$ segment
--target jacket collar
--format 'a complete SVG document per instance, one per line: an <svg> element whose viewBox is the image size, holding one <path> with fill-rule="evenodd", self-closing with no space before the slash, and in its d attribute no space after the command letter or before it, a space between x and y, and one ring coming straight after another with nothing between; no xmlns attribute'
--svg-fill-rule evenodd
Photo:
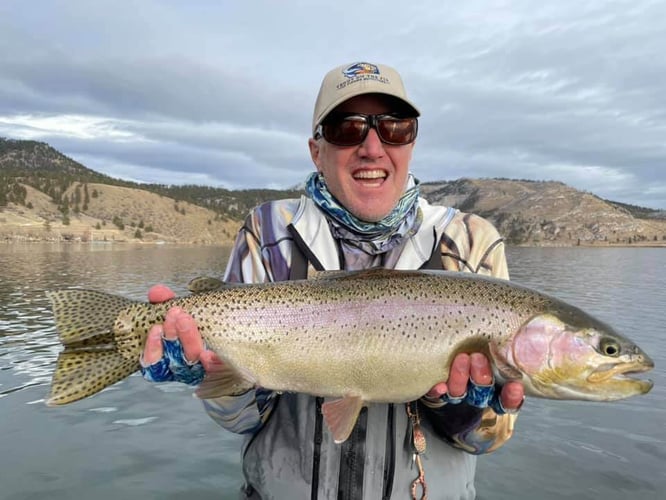
<svg viewBox="0 0 666 500"><path fill-rule="evenodd" d="M340 270L339 245L332 235L327 221L324 215L308 197L302 195L298 209L292 220L290 230L297 240L297 244L307 247L302 249L316 269L331 270ZM419 231L406 242L394 269L418 269L429 260L441 238L446 227L458 211L452 208L430 205L425 199L419 198L419 204L423 214L423 220Z"/></svg>

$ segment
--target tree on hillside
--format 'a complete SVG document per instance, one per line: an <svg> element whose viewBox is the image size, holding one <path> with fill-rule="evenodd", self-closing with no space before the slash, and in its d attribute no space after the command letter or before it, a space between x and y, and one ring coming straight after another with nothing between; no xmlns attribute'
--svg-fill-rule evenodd
<svg viewBox="0 0 666 500"><path fill-rule="evenodd" d="M83 207L83 211L87 211L89 205L90 199L87 182L85 185L84 183L84 194Z"/></svg>
<svg viewBox="0 0 666 500"><path fill-rule="evenodd" d="M60 205L57 209L65 216L69 215L69 211L70 207L69 206L69 202L67 198L63 197Z"/></svg>

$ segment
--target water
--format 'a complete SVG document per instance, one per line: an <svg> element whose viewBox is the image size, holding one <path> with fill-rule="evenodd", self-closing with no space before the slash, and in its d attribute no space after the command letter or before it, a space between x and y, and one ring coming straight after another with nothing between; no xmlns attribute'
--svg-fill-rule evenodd
<svg viewBox="0 0 666 500"><path fill-rule="evenodd" d="M655 361L656 367L650 376L656 383L649 395L611 403L570 402L528 399L518 420L515 435L507 445L494 454L479 460L477 480L481 499L500 499L529 498L550 499L573 498L581 500L641 498L650 499L663 498L666 488L666 377L664 368L666 360L666 342L663 338L666 296L666 249L511 248L507 254L513 280L555 295L579 306L614 326L644 348Z"/></svg>
<svg viewBox="0 0 666 500"><path fill-rule="evenodd" d="M26 245L0 246L0 499L158 499L182 498L185 494L204 499L236 498L240 482L239 438L223 431L206 416L188 388L175 384L155 385L145 383L137 374L107 390L101 395L67 407L48 408L42 403L59 349L43 292L48 289L72 285L115 291L137 299L144 299L147 285L159 282L169 283L180 293L190 279L198 275L219 275L224 268L228 252L218 248L131 247L124 249L101 245Z"/></svg>
<svg viewBox="0 0 666 500"><path fill-rule="evenodd" d="M189 389L176 384L148 385L137 374L92 398L64 407L47 409L43 402L59 348L43 290L76 285L113 291L142 300L148 285L163 281L183 293L185 284L196 275L219 275L226 264L227 251L214 247L135 247L33 244L0 246L0 499L168 499L191 495L202 499L236 498L240 483L239 438L220 430L203 412ZM480 499L590 499L661 498L666 490L666 373L666 342L661 339L666 298L666 251L662 249L510 249L509 256L512 279L568 299L618 328L647 350L658 365L651 376L656 386L648 396L612 403L565 402L528 399L520 416L514 438L495 454L480 458L477 481Z"/></svg>

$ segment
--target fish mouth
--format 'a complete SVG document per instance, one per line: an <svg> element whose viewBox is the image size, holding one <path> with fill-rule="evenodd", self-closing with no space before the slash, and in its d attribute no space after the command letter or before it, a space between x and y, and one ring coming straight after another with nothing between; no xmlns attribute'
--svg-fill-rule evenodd
<svg viewBox="0 0 666 500"><path fill-rule="evenodd" d="M650 361L648 362L643 361L628 363L624 363L616 365L603 365L599 367L592 373L588 376L587 381L596 384L602 384L610 381L624 383L629 383L638 387L642 393L648 392L652 388L653 384L652 380L637 378L636 376L651 370L655 365Z"/></svg>

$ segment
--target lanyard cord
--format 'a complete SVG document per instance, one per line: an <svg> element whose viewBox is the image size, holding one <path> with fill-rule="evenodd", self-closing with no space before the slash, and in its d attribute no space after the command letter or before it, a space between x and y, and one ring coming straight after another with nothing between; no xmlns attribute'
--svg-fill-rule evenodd
<svg viewBox="0 0 666 500"><path fill-rule="evenodd" d="M419 474L417 478L411 483L411 500L427 500L427 485L425 479L425 473L422 465L421 456L426 450L426 442L425 435L422 430L420 424L420 417L418 411L417 402L410 402L405 405L408 417L411 424L412 438L412 444L414 451L413 459L417 466ZM417 490L420 485L421 489L421 495L420 499L417 496Z"/></svg>

